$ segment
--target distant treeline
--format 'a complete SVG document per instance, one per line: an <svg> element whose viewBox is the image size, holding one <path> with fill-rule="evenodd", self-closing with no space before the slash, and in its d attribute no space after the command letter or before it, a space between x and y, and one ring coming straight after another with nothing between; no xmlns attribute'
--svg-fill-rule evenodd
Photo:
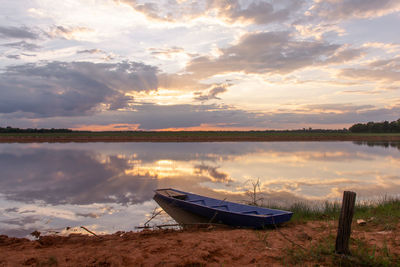
<svg viewBox="0 0 400 267"><path fill-rule="evenodd" d="M381 122L377 122L359 123L355 124L349 128L350 132L357 133L400 133L400 118L396 121L389 122L387 121Z"/></svg>
<svg viewBox="0 0 400 267"><path fill-rule="evenodd" d="M278 133L301 133L305 132L320 133L345 133L349 131L345 128L341 129L317 129L307 128L302 128L304 129L285 130L267 130L263 132Z"/></svg>
<svg viewBox="0 0 400 267"><path fill-rule="evenodd" d="M102 131L98 132L86 131L78 131L67 129L57 129L53 128L49 129L45 129L27 128L29 129L14 128L9 126L7 127L0 127L0 133L72 133L90 133L113 134L118 133L125 134L135 134L140 135L145 134L166 135L180 135L201 134L199 135L208 134L215 134L217 135L222 134L233 135L250 133L254 134L275 133L302 133L306 132L319 133L345 133L350 131L345 128L343 129L316 129L308 128L288 130L257 130L241 131L219 130L209 131L211 130L203 131L147 131L143 130L127 131Z"/></svg>
<svg viewBox="0 0 400 267"><path fill-rule="evenodd" d="M14 128L9 126L4 128L2 127L0 127L0 133L68 133L73 131L69 129L53 129L55 128L47 129L42 129L30 128L26 129Z"/></svg>

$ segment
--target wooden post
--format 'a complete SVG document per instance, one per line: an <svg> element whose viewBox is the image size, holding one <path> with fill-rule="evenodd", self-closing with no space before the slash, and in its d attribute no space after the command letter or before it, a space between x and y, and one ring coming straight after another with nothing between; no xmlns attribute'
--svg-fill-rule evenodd
<svg viewBox="0 0 400 267"><path fill-rule="evenodd" d="M338 229L335 248L335 252L339 254L343 254L350 255L349 246L349 242L351 231L351 225L354 212L355 201L356 197L356 193L349 191L344 191L341 211L339 219Z"/></svg>

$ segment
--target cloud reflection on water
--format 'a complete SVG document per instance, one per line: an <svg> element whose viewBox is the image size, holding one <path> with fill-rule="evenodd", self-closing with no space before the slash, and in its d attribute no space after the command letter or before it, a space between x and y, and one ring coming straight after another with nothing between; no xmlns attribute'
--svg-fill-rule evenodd
<svg viewBox="0 0 400 267"><path fill-rule="evenodd" d="M396 167L387 163L387 159L398 161L400 157L398 151L384 149L383 153L380 146L373 147L371 143L366 146L355 146L348 142L282 142L280 143L210 143L200 144L192 143L182 144L168 143L154 144L134 143L124 144L124 149L115 148L109 151L110 144L88 144L81 146L76 144L38 145L34 147L19 145L10 150L0 149L0 167L2 171L0 178L0 191L7 199L23 202L38 200L50 205L68 204L117 203L124 205L142 203L151 199L154 190L162 184L168 187L191 188L196 192L207 186L220 195L230 193L234 196L242 192L248 179L260 178L265 193L283 192L295 194L299 198L316 198L321 187L345 186L354 188L361 187L365 183L382 187L382 183L378 177L395 173ZM329 192L323 192L322 196L333 195L334 189ZM307 187L313 187L314 194L307 193ZM395 143L388 147L396 147Z"/></svg>
<svg viewBox="0 0 400 267"><path fill-rule="evenodd" d="M115 156L109 156L106 161L102 162L93 151L79 151L67 149L61 151L42 148L19 150L13 153L7 152L0 154L0 167L2 171L0 178L0 192L12 201L31 202L35 200L40 200L52 205L65 204L118 203L129 204L140 203L151 199L151 192L157 185L157 180L155 176L127 175L123 172L130 167L126 159Z"/></svg>
<svg viewBox="0 0 400 267"><path fill-rule="evenodd" d="M0 199L3 209L0 208L0 230L11 235L22 235L35 228L43 228L69 224L91 224L101 222L103 231L116 224L123 228L133 228L134 223L139 224L155 204L151 201L154 188L173 187L222 199L245 202L250 200L246 192L251 189L251 181L260 178L261 184L259 196L265 203L289 204L296 201L309 201L341 198L342 190L352 190L358 192L358 198L373 198L385 195L396 195L400 190L400 166L394 162L400 162L399 144L379 145L345 142L247 142L233 143L101 143L37 144L0 144Z"/></svg>

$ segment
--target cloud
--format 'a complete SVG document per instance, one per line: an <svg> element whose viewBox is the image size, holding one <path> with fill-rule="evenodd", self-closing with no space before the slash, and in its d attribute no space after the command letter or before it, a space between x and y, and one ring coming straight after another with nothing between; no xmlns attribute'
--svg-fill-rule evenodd
<svg viewBox="0 0 400 267"><path fill-rule="evenodd" d="M13 212L18 212L19 210L19 208L15 207L11 208L4 209L4 211L8 213Z"/></svg>
<svg viewBox="0 0 400 267"><path fill-rule="evenodd" d="M76 39L78 35L84 33L93 32L93 30L89 28L80 26L53 26L47 33L47 35L51 38L63 38L68 40L75 39Z"/></svg>
<svg viewBox="0 0 400 267"><path fill-rule="evenodd" d="M133 120L140 124L140 129L152 129L175 128L200 126L205 123L209 123L213 124L220 123L232 123L235 125L245 126L250 121L252 122L257 121L255 114L240 110L231 109L227 106L205 105L179 105L163 106L151 104L135 105L136 112Z"/></svg>
<svg viewBox="0 0 400 267"><path fill-rule="evenodd" d="M367 121L374 120L378 121L384 118L392 120L397 119L400 111L400 106L396 106L389 108L380 108L363 106L353 107L349 104L345 105L336 105L336 113L326 108L333 108L325 106L322 112L313 111L303 112L294 111L267 113L255 113L233 108L228 106L206 105L180 105L168 106L146 105L135 107L137 112L131 115L134 119L131 121L140 124L140 129L150 129L179 128L200 126L204 124L214 125L218 128L224 128L228 130L232 128L282 129L283 128L302 128L306 125L320 125L320 127L329 127L330 124L352 124L356 121Z"/></svg>
<svg viewBox="0 0 400 267"><path fill-rule="evenodd" d="M308 66L317 65L324 63L323 57L330 57L342 46L318 41L299 41L291 39L289 32L263 32L259 33L249 33L242 37L237 45L234 45L225 49L221 49L222 55L215 59L206 56L198 57L189 62L187 66L187 71L192 72L201 77L206 77L221 73L243 71L249 73L276 73L285 74Z"/></svg>
<svg viewBox="0 0 400 267"><path fill-rule="evenodd" d="M396 43L391 43L373 42L368 42L363 44L363 47L372 48L376 48L381 49L388 53L398 53L400 50L400 44Z"/></svg>
<svg viewBox="0 0 400 267"><path fill-rule="evenodd" d="M21 55L28 57L36 57L36 55L34 54L21 53Z"/></svg>
<svg viewBox="0 0 400 267"><path fill-rule="evenodd" d="M103 50L99 49L84 49L86 50L81 50L77 51L77 54L87 54L85 53L90 54L105 53Z"/></svg>
<svg viewBox="0 0 400 267"><path fill-rule="evenodd" d="M334 54L325 60L324 63L331 64L339 64L347 62L356 59L360 58L366 54L365 50L362 48L350 48L346 46L342 46L341 48L337 50Z"/></svg>
<svg viewBox="0 0 400 267"><path fill-rule="evenodd" d="M283 110L266 113L257 113L244 110L225 105L217 105L213 104L205 105L161 105L146 103L133 105L132 110L104 111L99 113L75 117L36 119L32 121L23 118L19 119L14 116L0 116L0 120L7 124L18 125L22 124L30 128L33 122L35 127L63 127L78 128L85 125L96 125L103 126L119 124L133 125L140 130L183 129L217 129L221 130L252 129L298 129L311 127L316 128L336 128L348 127L357 122L379 121L386 120L397 120L400 113L400 104L391 107L381 108L374 106L370 108L365 105L351 107L351 105L329 104L333 107L328 106L304 108L300 110Z"/></svg>
<svg viewBox="0 0 400 267"><path fill-rule="evenodd" d="M206 93L208 94L203 94L200 92L195 92L195 95L197 95L194 99L198 101L206 101L214 99L221 99L216 95L223 93L227 91L227 88L225 88L229 85L217 85L219 86L215 86Z"/></svg>
<svg viewBox="0 0 400 267"><path fill-rule="evenodd" d="M304 2L299 0L289 2L281 1L281 5L287 5L282 8L278 9L273 5L275 4L265 1L249 1L249 3L245 8L239 0L221 1L213 1L208 1L209 9L216 10L218 16L223 18L227 21L231 23L237 21L247 21L251 23L260 24L267 24L275 22L281 22L285 21L289 19L291 14L300 9Z"/></svg>
<svg viewBox="0 0 400 267"><path fill-rule="evenodd" d="M199 77L196 75L192 73L159 73L158 75L159 87L164 88L180 89L181 90L191 91L201 89L205 89L209 87L209 85L205 84L199 83Z"/></svg>
<svg viewBox="0 0 400 267"><path fill-rule="evenodd" d="M312 112L321 112L326 113L330 112L337 113L345 113L358 112L366 110L374 109L375 107L372 105L355 105L347 103L337 103L333 104L313 104L305 105L302 107L303 111Z"/></svg>
<svg viewBox="0 0 400 267"><path fill-rule="evenodd" d="M326 1L315 1L315 3L309 10L309 15L321 19L334 21L347 19L362 18L370 18L383 16L395 12L400 11L400 2L396 0L331 0Z"/></svg>
<svg viewBox="0 0 400 267"><path fill-rule="evenodd" d="M20 59L20 55L8 55L5 57L12 59Z"/></svg>
<svg viewBox="0 0 400 267"><path fill-rule="evenodd" d="M229 130L229 127L252 126L264 127L266 124L260 114L248 112L242 110L234 109L228 106L208 105L192 105L188 104L176 105L160 105L148 103L137 103L131 107L131 110L111 110L98 112L84 113L73 117L62 113L59 115L49 112L51 117L40 119L41 114L35 114L29 118L24 114L17 113L0 115L0 119L5 124L9 123L18 126L21 121L25 125L30 125L34 123L36 127L56 127L78 128L85 125L113 125L117 124L132 125L140 125L139 129L148 130L175 128L184 128L201 126L203 124L221 124ZM33 122L29 120L36 118ZM35 102L31 100L27 103ZM3 100L0 96L0 101Z"/></svg>
<svg viewBox="0 0 400 267"><path fill-rule="evenodd" d="M323 40L324 37L329 33L335 33L339 35L340 36L344 35L346 31L342 28L339 26L332 23L324 23L324 22L312 24L303 25L301 24L297 24L298 22L293 25L298 32L301 36L314 38L317 40Z"/></svg>
<svg viewBox="0 0 400 267"><path fill-rule="evenodd" d="M96 219L102 216L103 214L91 212L89 213L76 213L77 216L89 218L94 218Z"/></svg>
<svg viewBox="0 0 400 267"><path fill-rule="evenodd" d="M94 55L98 54L102 55L101 58L102 59L106 61L114 60L115 56L113 53L107 54L107 52L103 50L99 49L86 49L84 50L79 50L75 53L79 55L85 54Z"/></svg>
<svg viewBox="0 0 400 267"><path fill-rule="evenodd" d="M194 1L157 1L157 2L130 0L114 0L115 2L127 4L136 11L141 13L149 19L166 22L177 22L195 19L201 17L211 17L220 19L228 23L242 22L246 23L265 24L281 22L288 20L292 14L301 8L305 1L301 0L289 1L280 1L278 5L277 2L265 1L242 1L236 0L222 1L218 0Z"/></svg>
<svg viewBox="0 0 400 267"><path fill-rule="evenodd" d="M171 12L163 13L162 9L161 9L157 3L151 2L139 3L139 1L135 0L115 0L115 2L119 3L123 3L128 5L132 7L134 10L143 14L147 17L151 19L159 20L164 21L169 21L173 20L173 13ZM169 3L171 3L170 9L167 9L168 11L173 9L177 7L178 4L174 1Z"/></svg>
<svg viewBox="0 0 400 267"><path fill-rule="evenodd" d="M394 58L381 60L377 60L369 63L360 68L344 68L339 72L339 76L342 77L357 80L377 81L386 82L400 82L400 57L396 57Z"/></svg>
<svg viewBox="0 0 400 267"><path fill-rule="evenodd" d="M184 49L180 47L174 46L170 48L164 48L166 49L160 48L150 48L151 54L156 55L160 54L167 55L173 54L176 53L180 53L184 52Z"/></svg>
<svg viewBox="0 0 400 267"><path fill-rule="evenodd" d="M15 42L11 43L1 44L1 46L14 48L29 51L35 51L41 48L42 47L35 44L26 42L27 41L21 41L19 42Z"/></svg>
<svg viewBox="0 0 400 267"><path fill-rule="evenodd" d="M353 68L346 68L342 70L341 69L339 76L356 80L380 81L386 81L391 82L400 81L399 74L400 76L400 72L391 70L387 71L383 69L373 69Z"/></svg>
<svg viewBox="0 0 400 267"><path fill-rule="evenodd" d="M31 224L33 224L41 220L36 216L24 216L26 217L14 218L3 220L0 221L2 223L11 225L15 226L26 227L26 225Z"/></svg>
<svg viewBox="0 0 400 267"><path fill-rule="evenodd" d="M6 38L25 39L38 39L39 37L39 35L30 29L26 27L13 27L15 26L4 27L0 26L0 38Z"/></svg>
<svg viewBox="0 0 400 267"><path fill-rule="evenodd" d="M28 64L9 67L0 76L0 113L24 112L26 116L31 117L74 116L93 113L95 108L102 103L108 105L111 110L125 107L132 98L125 95L125 92L157 90L156 68L140 63L126 61L114 64L82 62L46 62L42 64Z"/></svg>

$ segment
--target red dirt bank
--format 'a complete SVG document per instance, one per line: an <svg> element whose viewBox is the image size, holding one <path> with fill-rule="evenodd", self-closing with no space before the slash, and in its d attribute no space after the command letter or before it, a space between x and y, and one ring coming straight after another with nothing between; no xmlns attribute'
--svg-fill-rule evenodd
<svg viewBox="0 0 400 267"><path fill-rule="evenodd" d="M286 239L306 248L310 248L313 244L324 242L329 234L335 234L336 227L333 222L309 222L305 224L290 225L281 227L279 231L274 229L260 231L240 229L204 229L177 231L173 230L165 230L119 233L98 237L73 234L67 237L53 236L44 236L36 241L0 236L0 266L142 266L197 266L201 265L212 266L271 266L292 265L287 255L287 249L297 247ZM397 231L377 232L364 229L356 226L351 237L363 239L371 246L376 244L379 249L385 241L392 253L399 255L400 249L396 244L400 244L400 236Z"/></svg>

